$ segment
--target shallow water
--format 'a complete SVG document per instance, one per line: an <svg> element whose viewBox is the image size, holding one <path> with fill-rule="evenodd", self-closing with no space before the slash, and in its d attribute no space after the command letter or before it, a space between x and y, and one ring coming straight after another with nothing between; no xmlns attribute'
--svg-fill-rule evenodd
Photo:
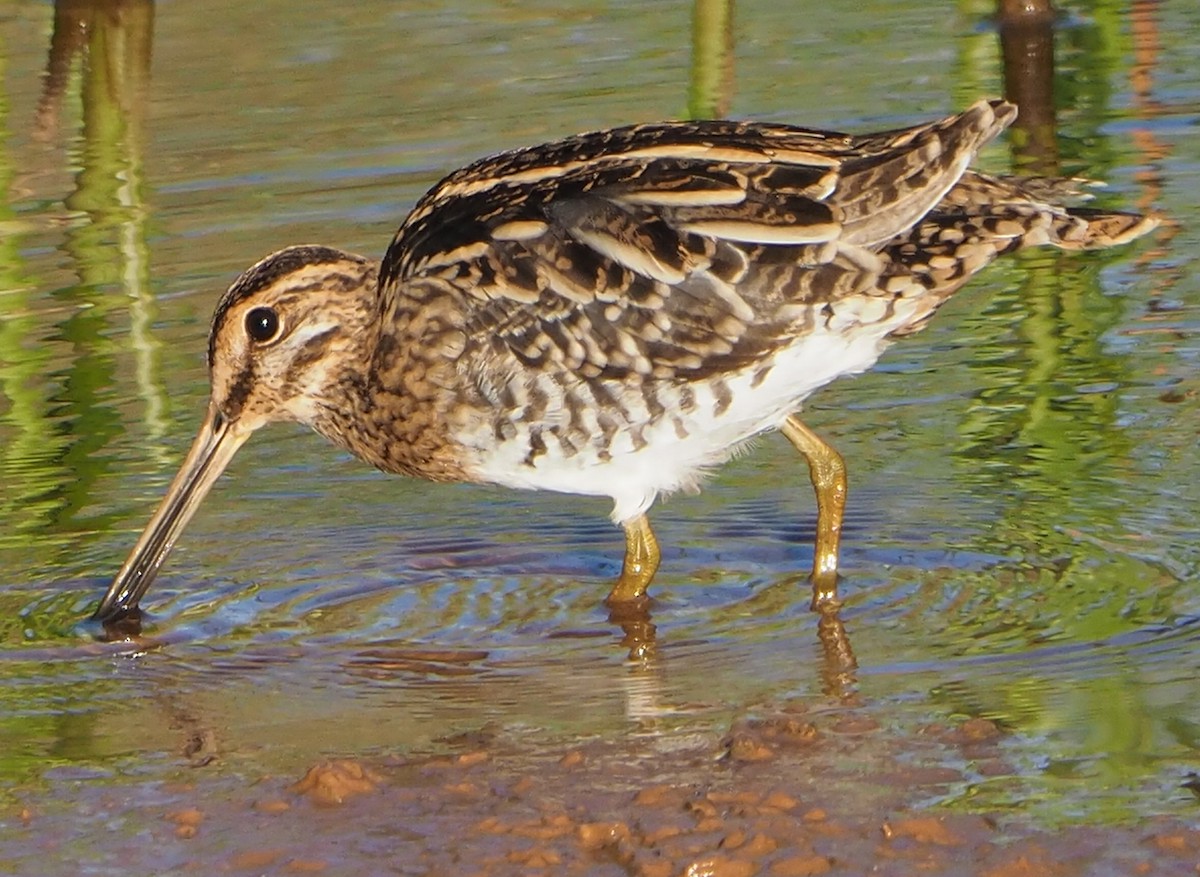
<svg viewBox="0 0 1200 877"><path fill-rule="evenodd" d="M1053 824L1194 815L1196 797L1180 785L1200 764L1200 600L1197 306L1200 69L1191 40L1200 18L1192 3L1066 5L1055 36L1056 135L1050 148L1018 133L985 152L984 166L1086 175L1107 182L1100 203L1161 211L1168 219L1149 241L1101 254L1033 253L991 268L948 304L925 332L896 344L872 373L840 382L814 397L806 419L844 453L853 479L843 556L844 625L858 667L828 660L804 588L814 516L805 470L785 441L770 436L718 474L701 495L671 498L653 513L665 560L655 581L651 654L630 659L630 632L609 619L600 601L619 566L623 540L600 500L413 482L376 474L310 435L282 426L255 436L206 502L147 598L147 639L138 645L97 643L83 624L181 461L204 408L207 315L230 278L265 253L289 243L320 242L379 255L408 207L446 171L488 152L591 128L688 114L693 58L690 10L634 3L476 4L161 4L58 4L89 26L58 93L44 76L55 12L48 4L12 3L0 14L0 175L6 191L0 230L0 808L69 796L81 786L144 788L178 770L177 750L195 727L217 730L227 771L294 774L321 756L435 751L449 735L497 726L531 741L686 739L778 699L835 705L851 694L906 729L956 717L987 716L1006 730L1011 773L928 801L941 808L1017 810ZM910 1L792 11L785 3L741 2L735 12L733 64L690 98L692 110L847 129L908 125L1004 90L998 38L985 3L960 3L946 16ZM24 864L30 849L0 849L0 861Z"/></svg>

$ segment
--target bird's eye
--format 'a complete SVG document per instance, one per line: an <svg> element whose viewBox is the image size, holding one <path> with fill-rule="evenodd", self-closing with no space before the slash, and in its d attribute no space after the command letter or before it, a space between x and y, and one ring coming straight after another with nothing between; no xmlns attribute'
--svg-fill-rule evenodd
<svg viewBox="0 0 1200 877"><path fill-rule="evenodd" d="M264 307L260 307L250 310L246 317L245 324L247 333L253 341L262 344L275 340L279 336L281 325L278 314L272 308Z"/></svg>

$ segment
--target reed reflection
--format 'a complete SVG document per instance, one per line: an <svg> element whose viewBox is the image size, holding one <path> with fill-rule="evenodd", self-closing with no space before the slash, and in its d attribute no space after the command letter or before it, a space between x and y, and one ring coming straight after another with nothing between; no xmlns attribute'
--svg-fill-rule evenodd
<svg viewBox="0 0 1200 877"><path fill-rule="evenodd" d="M960 428L960 443L954 454L969 480L991 495L1012 497L1011 504L992 530L989 539L1012 544L1035 565L1040 559L1088 552L1063 532L1063 524L1085 508L1095 517L1114 523L1120 512L1106 501L1104 470L1119 468L1131 449L1124 431L1116 427L1119 395L1114 392L1077 392L1075 388L1118 388L1130 380L1130 364L1103 342L1106 334L1120 321L1126 304L1103 291L1096 265L1112 256L1094 254L1087 263L1066 262L1054 254L1038 253L1025 257L1017 291L993 295L978 326L972 367L982 385ZM1060 173L1063 162L1085 166L1084 175L1100 176L1107 165L1115 162L1101 129L1112 116L1107 86L1119 57L1115 49L1095 45L1118 28L1075 26L1065 43L1070 62L1059 67L1054 61L1056 15L1048 2L1000 2L999 31L1007 96L1019 102L1023 137L1013 137L1013 164L1051 175ZM1058 140L1054 106L1065 101L1073 107L1071 123L1087 132L1062 143ZM1090 87L1087 97L1069 100L1073 92ZM1076 564L1061 566L1062 575L1071 578Z"/></svg>
<svg viewBox="0 0 1200 877"><path fill-rule="evenodd" d="M1052 176L1059 174L1059 164L1054 97L1054 32L1055 12L1050 0L998 0L998 18L1000 45L1003 62L1005 97L1019 106L1020 113L1013 126L1012 137L1021 171Z"/></svg>
<svg viewBox="0 0 1200 877"><path fill-rule="evenodd" d="M723 118L729 113L734 87L733 0L694 0L692 23L692 57L688 98L688 116L693 119Z"/></svg>
<svg viewBox="0 0 1200 877"><path fill-rule="evenodd" d="M13 527L41 552L51 539L66 548L80 538L56 539L54 533L95 534L105 531L119 516L93 510L97 482L111 470L111 444L123 431L124 422L110 398L122 382L121 359L132 349L138 393L143 402L143 420L151 437L165 435L165 390L158 375L157 346L150 329L157 312L150 289L142 167L143 122L149 81L154 5L147 0L61 1L56 4L41 96L33 123L33 137L48 147L64 136L60 131L66 97L78 93L82 108L80 131L67 137L69 162L77 169L74 189L62 199L70 214L60 245L79 282L52 293L70 315L53 327L26 327L31 335L49 335L66 348L66 366L53 370L41 359L34 367L54 380L41 383L42 398L14 406L10 420L18 432L14 446L38 450L14 468L17 495L36 496L37 515L20 514ZM115 341L114 325L132 322L127 344ZM15 357L37 356L17 350Z"/></svg>

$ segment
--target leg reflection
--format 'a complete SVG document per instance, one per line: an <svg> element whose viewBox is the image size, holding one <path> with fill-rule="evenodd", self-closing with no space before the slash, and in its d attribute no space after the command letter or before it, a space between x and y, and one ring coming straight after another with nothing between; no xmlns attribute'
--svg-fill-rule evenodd
<svg viewBox="0 0 1200 877"><path fill-rule="evenodd" d="M651 619L648 599L634 603L610 604L609 621L622 631L621 646L629 651L625 674L622 680L626 720L639 726L643 731L651 729L659 719L673 711L672 705L664 698L663 670L657 649L656 628Z"/></svg>
<svg viewBox="0 0 1200 877"><path fill-rule="evenodd" d="M638 663L648 664L657 660L656 639L656 627L652 621L649 609L649 601L644 600L633 603L616 603L610 604L609 622L618 626L624 634L620 644L629 650L629 660Z"/></svg>
<svg viewBox="0 0 1200 877"><path fill-rule="evenodd" d="M822 690L827 696L844 699L855 694L857 683L857 663L846 627L840 618L840 605L836 603L819 605L816 610L819 614L817 629L818 637L822 650Z"/></svg>
<svg viewBox="0 0 1200 877"><path fill-rule="evenodd" d="M622 631L621 646L628 652L627 712L630 718L646 718L663 715L664 707L661 701L663 667L657 646L657 631L648 606L649 601L632 604L611 605L608 620ZM841 602L831 601L816 605L814 611L817 615L817 637L820 648L819 676L821 692L830 698L846 699L856 695L858 664L846 626L840 616ZM751 616L769 617L794 612L787 607L796 599L797 581L790 578L772 587L765 588L740 607Z"/></svg>

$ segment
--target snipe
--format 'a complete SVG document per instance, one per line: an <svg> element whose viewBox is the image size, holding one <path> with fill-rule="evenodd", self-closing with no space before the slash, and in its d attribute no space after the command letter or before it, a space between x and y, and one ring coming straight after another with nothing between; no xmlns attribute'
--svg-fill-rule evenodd
<svg viewBox="0 0 1200 877"><path fill-rule="evenodd" d="M818 519L812 575L815 602L834 601L846 481L843 460L796 417L804 398L834 378L869 368L892 337L917 331L950 295L996 256L1033 244L1081 250L1123 243L1146 233L1156 221L1137 215L1057 206L1073 193L1069 182L988 176L967 169L977 150L1016 117L1011 103L980 101L958 115L914 128L859 136L773 125L723 121L643 125L593 133L483 159L448 176L420 200L399 230L381 263L320 245L292 247L269 256L238 277L216 307L208 349L212 393L206 418L179 474L95 613L110 622L136 607L186 523L235 452L256 429L276 420L297 420L384 471L443 481L464 481L610 497L627 540L624 567L608 599L621 605L643 600L660 558L646 512L659 494L697 487L704 475L754 435L776 428L806 457L817 498Z"/></svg>

